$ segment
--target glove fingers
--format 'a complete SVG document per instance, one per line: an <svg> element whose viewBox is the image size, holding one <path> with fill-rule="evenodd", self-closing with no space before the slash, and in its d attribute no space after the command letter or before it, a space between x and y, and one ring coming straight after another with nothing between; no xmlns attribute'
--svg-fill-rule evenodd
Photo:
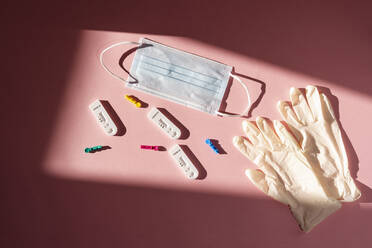
<svg viewBox="0 0 372 248"><path fill-rule="evenodd" d="M301 149L299 143L296 139L287 129L280 121L274 120L274 126L275 130L279 137L282 143L291 148L294 150L298 150Z"/></svg>
<svg viewBox="0 0 372 248"><path fill-rule="evenodd" d="M281 142L279 138L276 134L272 127L266 119L262 117L257 117L256 120L257 125L261 132L264 136L266 140L269 144L272 150L278 150L281 146L282 143Z"/></svg>
<svg viewBox="0 0 372 248"><path fill-rule="evenodd" d="M246 169L245 173L249 180L259 189L267 195L284 204L287 205L289 204L288 197L280 190L285 188L284 187L278 180L272 181L275 179L272 177L268 177L264 172L260 170Z"/></svg>
<svg viewBox="0 0 372 248"><path fill-rule="evenodd" d="M327 109L322 105L325 105L321 96L317 88L314 86L309 85L309 86L306 87L306 97L311 110L313 114L315 120L318 120L325 119L325 116L327 116L327 112L329 113Z"/></svg>
<svg viewBox="0 0 372 248"><path fill-rule="evenodd" d="M296 88L292 87L290 90L290 97L292 104L293 109L299 121L303 124L305 124L313 122L314 120L312 113L304 96L300 90Z"/></svg>
<svg viewBox="0 0 372 248"><path fill-rule="evenodd" d="M233 139L233 143L236 148L244 155L249 159L249 160L254 161L257 156L256 157L256 152L252 144L247 140L242 137L238 136L235 136Z"/></svg>
<svg viewBox="0 0 372 248"><path fill-rule="evenodd" d="M340 160L338 166L339 173L343 173L342 179L336 180L334 182L338 190L337 190L342 201L349 202L357 200L361 196L360 192L356 186L354 181L350 175L347 163L342 165L342 161L348 161L347 156L338 125L334 125L332 129L333 134L332 134L335 139L333 145L335 145L337 150L339 151L338 155ZM320 101L321 111L320 109L321 116L326 122L331 123L337 121L333 110L332 105L328 98L323 92L319 94Z"/></svg>
<svg viewBox="0 0 372 248"><path fill-rule="evenodd" d="M302 126L301 122L298 119L296 114L289 103L284 101L279 101L277 105L277 108L283 119L288 123L296 127Z"/></svg>
<svg viewBox="0 0 372 248"><path fill-rule="evenodd" d="M323 109L324 118L327 119L335 120L336 118L333 110L332 105L329 100L327 96L326 95L322 93L320 96L323 103L322 106L323 104L324 111Z"/></svg>
<svg viewBox="0 0 372 248"><path fill-rule="evenodd" d="M345 184L344 186L345 190L341 200L339 201L344 202L351 202L355 201L360 198L361 194L361 193L357 187L353 179L350 176L345 179Z"/></svg>
<svg viewBox="0 0 372 248"><path fill-rule="evenodd" d="M263 135L254 122L252 122L245 120L242 124L243 130L248 138L252 144L253 145L257 147L261 147L270 148L269 145L265 139Z"/></svg>
<svg viewBox="0 0 372 248"><path fill-rule="evenodd" d="M258 188L266 194L268 194L269 188L266 180L265 179L265 174L260 170L246 169L245 172L245 174L252 183Z"/></svg>

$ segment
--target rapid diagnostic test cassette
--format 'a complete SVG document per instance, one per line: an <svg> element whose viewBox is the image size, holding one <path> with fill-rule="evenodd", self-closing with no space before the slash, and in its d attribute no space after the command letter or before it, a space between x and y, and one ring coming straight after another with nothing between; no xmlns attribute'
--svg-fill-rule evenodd
<svg viewBox="0 0 372 248"><path fill-rule="evenodd" d="M148 112L147 117L151 120L164 132L170 137L173 139L177 139L180 138L181 134L181 130L163 114L160 110L156 108L153 108Z"/></svg>
<svg viewBox="0 0 372 248"><path fill-rule="evenodd" d="M116 134L118 130L117 126L115 124L109 115L107 111L100 100L95 100L94 102L89 105L89 108L95 117L98 123L102 128L107 135L112 136Z"/></svg>
<svg viewBox="0 0 372 248"><path fill-rule="evenodd" d="M182 147L176 144L176 145L172 147L169 151L170 154L173 159L186 176L186 177L190 179L194 179L198 178L199 174L198 170L183 150Z"/></svg>

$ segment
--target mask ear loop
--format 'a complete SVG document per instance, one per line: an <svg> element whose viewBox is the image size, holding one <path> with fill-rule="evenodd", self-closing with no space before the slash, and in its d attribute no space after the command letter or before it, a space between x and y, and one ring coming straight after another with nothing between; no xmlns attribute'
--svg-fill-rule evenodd
<svg viewBox="0 0 372 248"><path fill-rule="evenodd" d="M121 81L128 82L127 80L119 76L108 69L108 67L104 64L103 59L103 55L109 50L117 46L131 44L140 46L139 45L141 44L137 42L126 41L122 41L124 42L119 42L111 45L103 50L100 54L100 63L103 68L112 76L117 79ZM129 74L129 76L136 80L134 77Z"/></svg>
<svg viewBox="0 0 372 248"><path fill-rule="evenodd" d="M244 117L246 113L247 114L250 109L251 105L251 100L248 88L247 87L238 76L235 75L230 72L230 76L234 79L235 79L241 84L245 91L247 96L248 102L248 104L246 108L243 113L244 114L235 114L223 113L219 111L217 111L217 114L222 116L229 117Z"/></svg>

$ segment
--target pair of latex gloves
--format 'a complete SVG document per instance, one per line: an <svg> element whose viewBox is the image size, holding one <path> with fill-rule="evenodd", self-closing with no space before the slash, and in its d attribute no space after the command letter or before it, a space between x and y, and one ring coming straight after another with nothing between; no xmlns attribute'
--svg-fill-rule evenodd
<svg viewBox="0 0 372 248"><path fill-rule="evenodd" d="M246 174L250 181L267 195L289 206L292 213L302 230L307 232L331 214L341 207L341 202L347 202L354 201L360 197L361 193L357 188L350 174L348 167L348 160L339 126L330 102L325 94L319 92L315 86L307 86L305 96L299 89L291 88L290 93L291 102L279 102L277 106L280 113L285 122L275 120L271 121L258 116L255 122L245 120L242 124L246 137L234 137L233 143L247 158L257 165L259 169L247 169Z"/></svg>

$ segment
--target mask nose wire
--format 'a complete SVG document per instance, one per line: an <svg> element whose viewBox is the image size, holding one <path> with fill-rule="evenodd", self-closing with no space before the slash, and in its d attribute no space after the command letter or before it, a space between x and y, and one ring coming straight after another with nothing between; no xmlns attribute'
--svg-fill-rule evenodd
<svg viewBox="0 0 372 248"><path fill-rule="evenodd" d="M232 78L237 80L241 85L244 89L246 93L248 101L247 107L246 108L242 114L233 114L223 113L219 111L217 111L217 114L222 116L235 117L243 117L248 114L248 112L250 109L251 105L251 101L250 94L248 88L237 75L235 75L230 72L230 74L229 74Z"/></svg>
<svg viewBox="0 0 372 248"><path fill-rule="evenodd" d="M109 68L104 64L103 57L106 52L111 49L117 46L124 45L132 44L133 45L140 45L140 43L136 42L127 41L123 41L111 45L106 48L101 52L99 57L101 66L112 76L117 79L124 82L127 82L127 80L123 78L109 70ZM132 77L130 74L128 75Z"/></svg>

